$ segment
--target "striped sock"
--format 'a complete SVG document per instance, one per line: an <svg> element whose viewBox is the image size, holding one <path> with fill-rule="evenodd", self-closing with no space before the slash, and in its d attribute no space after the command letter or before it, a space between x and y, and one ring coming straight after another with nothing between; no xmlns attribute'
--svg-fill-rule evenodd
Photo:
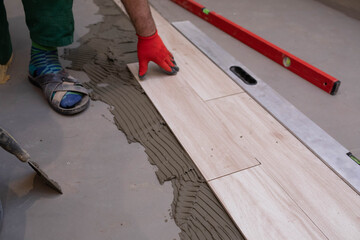
<svg viewBox="0 0 360 240"><path fill-rule="evenodd" d="M45 47L40 45L33 42L32 44L31 53L31 58L29 66L29 71L31 75L35 77L38 76L51 73L56 73L62 70L61 64L60 63L58 59L58 55L57 48L55 47Z"/></svg>
<svg viewBox="0 0 360 240"><path fill-rule="evenodd" d="M46 47L38 44L32 41L31 53L31 57L29 67L29 72L31 76L35 77L40 76L45 74L56 73L62 70L62 67L59 61L57 47ZM64 96L59 105L64 108L70 108L74 107L77 103L81 101L83 95L79 93L68 91Z"/></svg>

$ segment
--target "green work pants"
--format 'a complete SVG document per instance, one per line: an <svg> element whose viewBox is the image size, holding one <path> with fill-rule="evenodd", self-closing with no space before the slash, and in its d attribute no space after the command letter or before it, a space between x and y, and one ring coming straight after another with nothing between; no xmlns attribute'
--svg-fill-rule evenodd
<svg viewBox="0 0 360 240"><path fill-rule="evenodd" d="M43 46L54 47L64 46L72 43L73 39L74 26L74 22L72 10L73 0L22 0L25 12L26 19L26 23L30 32L31 40ZM12 53L12 50L8 25L5 8L3 0L0 0L0 64L5 65L9 59Z"/></svg>

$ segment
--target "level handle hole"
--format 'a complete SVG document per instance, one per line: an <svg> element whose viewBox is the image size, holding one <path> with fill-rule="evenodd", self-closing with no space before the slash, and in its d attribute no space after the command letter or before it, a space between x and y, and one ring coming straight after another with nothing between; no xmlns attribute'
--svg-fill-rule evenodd
<svg viewBox="0 0 360 240"><path fill-rule="evenodd" d="M238 77L246 84L251 85L255 85L257 84L257 80L255 79L243 69L241 67L237 66L231 66L230 69L234 74Z"/></svg>

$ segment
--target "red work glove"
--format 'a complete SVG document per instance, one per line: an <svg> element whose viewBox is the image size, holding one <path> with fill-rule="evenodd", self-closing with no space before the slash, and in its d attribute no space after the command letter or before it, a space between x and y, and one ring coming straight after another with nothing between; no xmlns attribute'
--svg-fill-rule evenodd
<svg viewBox="0 0 360 240"><path fill-rule="evenodd" d="M157 32L151 36L147 37L143 37L138 35L138 41L137 48L138 52L139 68L139 77L142 78L144 77L147 71L149 62L152 61L161 67L166 73L171 75L175 75L179 70L178 66L177 66L173 56L168 50L163 43L160 37Z"/></svg>

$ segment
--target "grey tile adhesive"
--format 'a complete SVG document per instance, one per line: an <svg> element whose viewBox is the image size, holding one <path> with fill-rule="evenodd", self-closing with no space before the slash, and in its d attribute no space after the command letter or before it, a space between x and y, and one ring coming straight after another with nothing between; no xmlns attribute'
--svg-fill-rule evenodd
<svg viewBox="0 0 360 240"><path fill-rule="evenodd" d="M127 17L112 0L93 0L100 7L99 14L103 15L103 21L99 23L89 26L90 32L79 40L81 44L77 49L65 49L63 58L72 61L70 69L84 71L91 80L84 85L91 91L91 99L103 101L113 107L111 111L118 129L125 133L129 142L139 142L144 146L150 163L157 166L156 176L161 184L167 181L171 181L174 191L174 197L172 205L172 216L181 230L180 238L193 240L200 239L244 239L240 232L207 184L205 180L166 124L141 87L133 77L127 68L125 64L137 61L136 50L137 41L134 29Z"/></svg>

